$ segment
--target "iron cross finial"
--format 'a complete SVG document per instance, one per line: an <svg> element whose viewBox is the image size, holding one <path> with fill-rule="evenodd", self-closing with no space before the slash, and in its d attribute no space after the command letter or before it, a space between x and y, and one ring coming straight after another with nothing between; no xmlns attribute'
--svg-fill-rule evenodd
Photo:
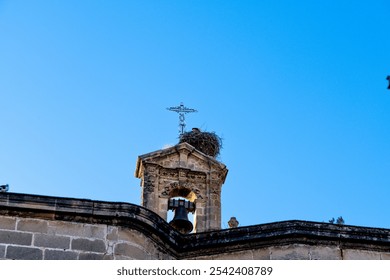
<svg viewBox="0 0 390 280"><path fill-rule="evenodd" d="M197 112L197 110L188 108L184 106L185 105L181 102L179 106L166 108L168 109L167 110L173 111L179 113L179 133L180 137L184 132L184 129L186 125L185 122L185 114L188 113L192 113Z"/></svg>

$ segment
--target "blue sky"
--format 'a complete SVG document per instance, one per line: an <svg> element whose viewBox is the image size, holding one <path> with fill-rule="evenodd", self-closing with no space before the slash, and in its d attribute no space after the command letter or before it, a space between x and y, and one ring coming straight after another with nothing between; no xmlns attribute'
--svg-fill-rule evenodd
<svg viewBox="0 0 390 280"><path fill-rule="evenodd" d="M215 132L223 138L223 149L219 158L230 170L223 188L223 228L231 216L236 216L242 226L293 219L324 222L342 215L347 224L390 228L390 207L388 201L390 194L390 94L385 77L390 74L390 3L386 1L75 1L0 1L0 125L2 134L0 142L0 184L9 184L12 192L140 203L139 180L134 177L137 156L178 142L178 115L165 109L183 103L188 107L198 109L198 113L186 115L187 129L194 127Z"/></svg>

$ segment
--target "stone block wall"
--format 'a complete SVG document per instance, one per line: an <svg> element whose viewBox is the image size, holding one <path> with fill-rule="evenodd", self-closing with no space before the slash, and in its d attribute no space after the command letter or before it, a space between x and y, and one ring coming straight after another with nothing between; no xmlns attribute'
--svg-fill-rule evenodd
<svg viewBox="0 0 390 280"><path fill-rule="evenodd" d="M113 226L101 224L93 224L62 221L54 221L30 218L25 218L4 216L0 216L0 259L54 260L55 259L72 260L135 259L168 259L173 258L168 255L161 252L151 240L141 232L119 226Z"/></svg>

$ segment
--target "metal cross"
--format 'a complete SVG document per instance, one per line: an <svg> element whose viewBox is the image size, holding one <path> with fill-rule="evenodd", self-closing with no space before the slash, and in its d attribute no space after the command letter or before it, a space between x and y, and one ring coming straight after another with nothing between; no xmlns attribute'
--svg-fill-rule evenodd
<svg viewBox="0 0 390 280"><path fill-rule="evenodd" d="M174 107L170 107L166 109L172 111L179 113L179 136L183 135L185 126L186 126L185 121L185 114L188 113L193 113L198 111L196 110L185 107L183 103L180 103L180 106Z"/></svg>

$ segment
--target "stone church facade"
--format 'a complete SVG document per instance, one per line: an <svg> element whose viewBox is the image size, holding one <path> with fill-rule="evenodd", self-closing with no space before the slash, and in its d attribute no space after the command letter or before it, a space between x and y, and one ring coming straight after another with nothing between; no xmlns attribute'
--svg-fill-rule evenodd
<svg viewBox="0 0 390 280"><path fill-rule="evenodd" d="M317 259L334 260L361 259L390 260L390 229L371 228L295 220L226 229L221 230L221 189L228 172L226 166L215 159L199 151L187 143L181 143L176 146L139 156L136 167L135 176L141 180L141 206L128 203L109 202L4 192L0 193L0 259L63 260L81 260L85 259L108 260L139 259L147 260L206 259L282 260L287 259L313 260ZM167 220L167 213L172 201L179 198L186 201L187 205L192 205L194 214L193 233L184 234L170 225Z"/></svg>

